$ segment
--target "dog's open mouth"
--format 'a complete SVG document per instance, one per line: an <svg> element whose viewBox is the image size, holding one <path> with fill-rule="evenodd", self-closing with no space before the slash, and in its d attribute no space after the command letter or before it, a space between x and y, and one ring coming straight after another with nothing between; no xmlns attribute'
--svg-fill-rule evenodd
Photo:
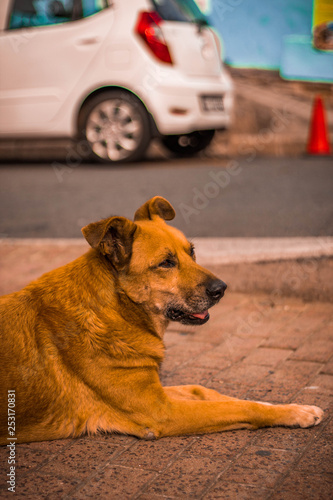
<svg viewBox="0 0 333 500"><path fill-rule="evenodd" d="M180 322L184 324L201 325L205 323L209 320L210 316L208 310L202 312L194 313L190 313L177 309L168 309L166 315L170 320Z"/></svg>

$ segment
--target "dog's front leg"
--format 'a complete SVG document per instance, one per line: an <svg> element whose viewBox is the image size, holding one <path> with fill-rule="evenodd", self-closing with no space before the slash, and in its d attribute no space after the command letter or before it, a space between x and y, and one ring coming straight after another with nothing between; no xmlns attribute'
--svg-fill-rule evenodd
<svg viewBox="0 0 333 500"><path fill-rule="evenodd" d="M308 427L319 424L324 414L320 408L313 406L287 405L272 405L256 402L239 400L217 401L180 400L170 398L167 413L162 422L157 423L158 437L185 434L196 434L216 432L241 428L256 429L262 427L275 426Z"/></svg>

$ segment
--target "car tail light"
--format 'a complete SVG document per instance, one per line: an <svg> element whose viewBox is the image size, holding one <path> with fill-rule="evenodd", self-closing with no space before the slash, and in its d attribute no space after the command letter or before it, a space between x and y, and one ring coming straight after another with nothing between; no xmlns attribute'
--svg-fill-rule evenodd
<svg viewBox="0 0 333 500"><path fill-rule="evenodd" d="M156 57L161 61L167 63L172 64L171 56L166 42L164 38L162 30L160 26L162 20L159 15L155 12L140 12L138 22L136 27L136 31L142 38Z"/></svg>

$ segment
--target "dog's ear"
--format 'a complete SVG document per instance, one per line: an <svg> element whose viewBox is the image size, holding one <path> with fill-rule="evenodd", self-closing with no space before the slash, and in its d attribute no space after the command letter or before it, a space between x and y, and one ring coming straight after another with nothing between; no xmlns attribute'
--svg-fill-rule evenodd
<svg viewBox="0 0 333 500"><path fill-rule="evenodd" d="M174 219L175 215L175 211L170 203L162 197L156 196L149 200L136 211L134 218L135 221L138 221L148 219L152 220L153 218L157 216L165 220L170 220Z"/></svg>
<svg viewBox="0 0 333 500"><path fill-rule="evenodd" d="M111 261L117 269L123 268L129 260L131 255L132 247L134 236L137 226L131 221L123 217L110 217L110 218L93 223L90 224L82 228L82 233L92 248L97 249Z"/></svg>

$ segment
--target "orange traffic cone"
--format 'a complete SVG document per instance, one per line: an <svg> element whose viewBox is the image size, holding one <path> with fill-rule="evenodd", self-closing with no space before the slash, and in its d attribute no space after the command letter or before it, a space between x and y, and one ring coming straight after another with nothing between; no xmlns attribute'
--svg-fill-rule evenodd
<svg viewBox="0 0 333 500"><path fill-rule="evenodd" d="M323 155L330 154L330 147L328 139L328 135L326 125L325 109L324 108L322 98L319 96L315 96L312 112L311 123L309 137L307 147L307 153L313 155Z"/></svg>

